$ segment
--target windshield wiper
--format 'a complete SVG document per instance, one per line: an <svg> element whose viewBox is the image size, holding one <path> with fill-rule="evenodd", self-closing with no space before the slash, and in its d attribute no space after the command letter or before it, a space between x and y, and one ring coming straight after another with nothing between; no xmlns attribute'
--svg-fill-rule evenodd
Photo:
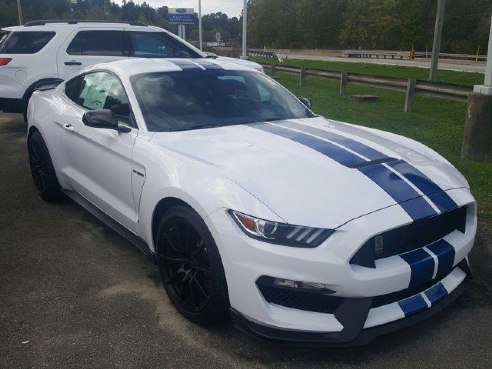
<svg viewBox="0 0 492 369"><path fill-rule="evenodd" d="M190 127L175 129L164 130L167 132L173 132L186 131L198 129L215 128L220 127L216 125L207 124L203 124L201 125L197 125Z"/></svg>

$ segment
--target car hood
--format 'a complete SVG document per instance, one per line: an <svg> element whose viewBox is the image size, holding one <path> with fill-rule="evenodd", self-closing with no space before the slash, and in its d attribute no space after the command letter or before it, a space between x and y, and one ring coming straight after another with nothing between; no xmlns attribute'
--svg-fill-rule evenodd
<svg viewBox="0 0 492 369"><path fill-rule="evenodd" d="M308 140L300 142L281 135L285 132L298 132L314 128L318 134L324 132L335 135L338 142L329 146L343 146L346 139L350 148L347 152L359 150L358 143L366 151L374 150L395 160L400 160L410 164L444 191L468 186L465 180L448 162L431 150L411 140L395 135L390 139L384 133L317 117L313 118L195 130L178 132L156 133L150 141L159 147L218 168L225 175L266 205L288 223L318 227L335 228L353 219L389 206L394 206L410 198L395 199L386 190L357 167L349 167L343 160L329 152L314 149L310 140L315 135L303 133L302 137ZM419 192L419 196L435 191L432 186ZM371 160L370 165L383 165ZM278 125L291 125L290 129Z"/></svg>
<svg viewBox="0 0 492 369"><path fill-rule="evenodd" d="M241 59L228 57L220 56L218 56L216 60L230 62L243 66L251 68L259 71L262 72L264 71L262 66L259 64L255 62L248 60Z"/></svg>

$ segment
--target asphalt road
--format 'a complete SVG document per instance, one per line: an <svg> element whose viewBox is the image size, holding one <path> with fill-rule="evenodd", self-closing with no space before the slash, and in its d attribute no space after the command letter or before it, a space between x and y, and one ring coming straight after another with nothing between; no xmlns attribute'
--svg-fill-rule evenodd
<svg viewBox="0 0 492 369"><path fill-rule="evenodd" d="M430 58L426 59L406 60L377 58L350 58L325 55L317 55L292 52L288 54L282 53L278 54L280 58L298 59L315 60L340 62L361 63L391 65L413 67L430 68L431 64ZM462 60L441 59L439 62L439 69L469 72L485 73L485 62L479 62Z"/></svg>
<svg viewBox="0 0 492 369"><path fill-rule="evenodd" d="M186 321L171 306L161 287L155 265L128 243L70 200L54 205L44 203L36 194L29 174L26 150L25 125L18 116L0 115L0 264L0 368L169 368L390 368L492 368L492 226L482 223L471 260L476 276L469 284L469 288L456 302L434 318L405 330L381 338L366 347L313 349L284 347L247 336L230 325L212 329L201 328Z"/></svg>

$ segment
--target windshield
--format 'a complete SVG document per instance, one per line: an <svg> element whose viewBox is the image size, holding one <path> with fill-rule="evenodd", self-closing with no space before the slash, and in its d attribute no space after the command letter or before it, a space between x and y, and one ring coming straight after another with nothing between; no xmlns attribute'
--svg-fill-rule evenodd
<svg viewBox="0 0 492 369"><path fill-rule="evenodd" d="M216 70L204 70L202 71L168 72L143 74L132 77L131 81L149 131L175 131L224 126L278 120L314 117L313 113L295 97L281 86L260 72Z"/></svg>

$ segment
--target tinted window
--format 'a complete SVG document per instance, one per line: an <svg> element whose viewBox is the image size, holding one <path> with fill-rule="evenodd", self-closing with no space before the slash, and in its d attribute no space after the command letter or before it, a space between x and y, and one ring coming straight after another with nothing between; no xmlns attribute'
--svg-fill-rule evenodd
<svg viewBox="0 0 492 369"><path fill-rule="evenodd" d="M76 103L89 110L110 109L118 119L130 125L130 106L124 89L119 80L114 76L108 73L102 72L98 72L85 75L81 83Z"/></svg>
<svg viewBox="0 0 492 369"><path fill-rule="evenodd" d="M11 32L0 44L0 53L7 54L31 54L39 52L54 36L56 32Z"/></svg>
<svg viewBox="0 0 492 369"><path fill-rule="evenodd" d="M129 32L132 44L134 56L139 57L172 58L197 58L201 57L199 54L171 36L163 32Z"/></svg>
<svg viewBox="0 0 492 369"><path fill-rule="evenodd" d="M0 48L3 42L7 38L8 34L9 33L4 33L0 31Z"/></svg>
<svg viewBox="0 0 492 369"><path fill-rule="evenodd" d="M105 56L125 56L129 55L124 46L123 31L80 31L75 37L70 44L66 52L71 55L82 55Z"/></svg>
<svg viewBox="0 0 492 369"><path fill-rule="evenodd" d="M77 103L79 97L83 79L82 75L78 77L74 78L71 80L66 82L65 87L65 94L73 101Z"/></svg>
<svg viewBox="0 0 492 369"><path fill-rule="evenodd" d="M148 128L152 131L169 131L195 129L202 127L215 127L256 122L312 117L314 116L299 100L282 87L263 74L255 72L216 70L206 70L193 72L170 72L143 74L132 77L131 81L145 119Z"/></svg>

